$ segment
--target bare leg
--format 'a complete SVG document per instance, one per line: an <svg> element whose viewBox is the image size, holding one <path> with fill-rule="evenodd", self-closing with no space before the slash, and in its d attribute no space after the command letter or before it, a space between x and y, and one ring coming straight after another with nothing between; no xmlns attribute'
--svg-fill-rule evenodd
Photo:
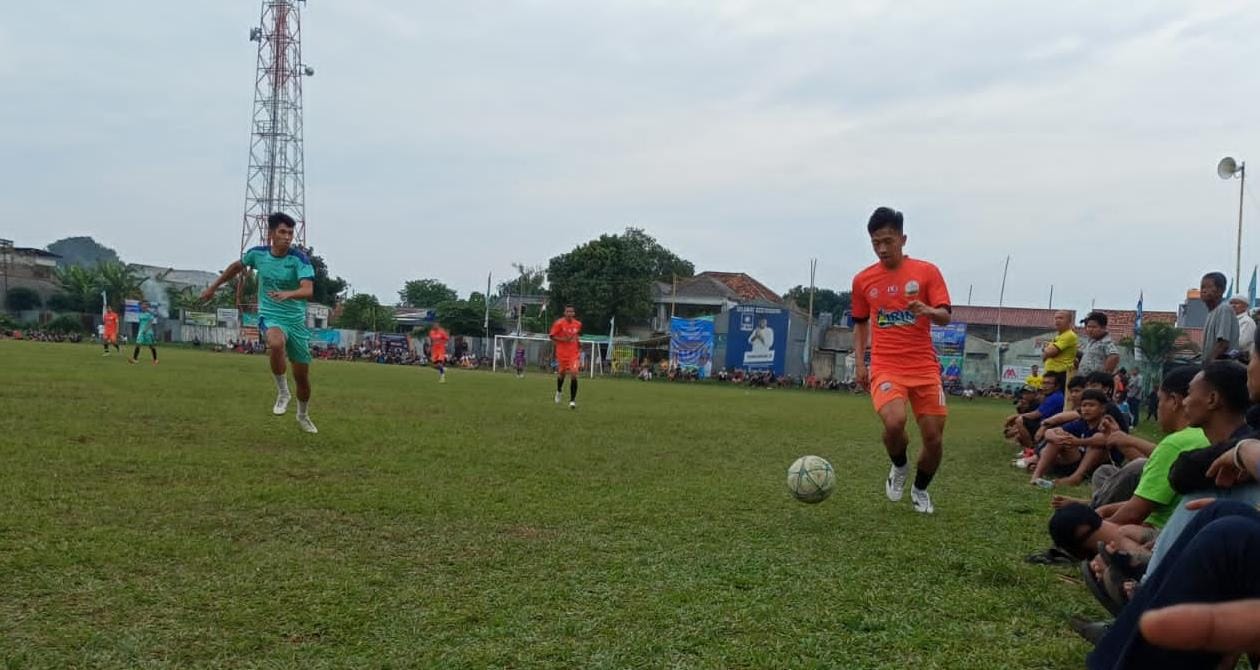
<svg viewBox="0 0 1260 670"><path fill-rule="evenodd" d="M1058 443L1052 442L1048 442L1040 454L1035 468L1030 481L1035 482L1039 479L1043 478L1050 466L1057 461L1062 448Z"/></svg>
<svg viewBox="0 0 1260 670"><path fill-rule="evenodd" d="M311 388L309 376L310 365L303 363L293 363L292 365L294 378L296 383L296 394L297 398L300 402L305 403L309 401L311 396Z"/></svg>
<svg viewBox="0 0 1260 670"><path fill-rule="evenodd" d="M285 349L286 341L284 333L280 328L269 328L266 333L266 339L268 348L269 360L272 373L276 375L284 375L286 372L286 351Z"/></svg>
<svg viewBox="0 0 1260 670"><path fill-rule="evenodd" d="M919 473L925 474L927 483L938 469L941 463L943 455L943 433L946 421L946 416L926 415L918 418L918 423L923 442L916 467ZM924 482L924 487L928 486Z"/></svg>
<svg viewBox="0 0 1260 670"><path fill-rule="evenodd" d="M884 428L882 439L887 452L890 458L895 464L900 461L904 465L909 441L906 431L907 413L907 401L896 399L885 405L879 412Z"/></svg>
<svg viewBox="0 0 1260 670"><path fill-rule="evenodd" d="M1093 469L1104 461L1108 457L1108 453L1107 449L1089 448L1081 459L1075 472L1070 476L1064 479L1055 480L1055 486L1075 486L1081 484L1084 480L1085 476Z"/></svg>

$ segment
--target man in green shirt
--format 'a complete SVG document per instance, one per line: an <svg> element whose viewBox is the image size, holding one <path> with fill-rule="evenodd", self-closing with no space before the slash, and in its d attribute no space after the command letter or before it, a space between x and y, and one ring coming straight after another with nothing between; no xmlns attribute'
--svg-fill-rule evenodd
<svg viewBox="0 0 1260 670"><path fill-rule="evenodd" d="M158 364L158 358L155 346L156 340L156 317L147 301L141 301L138 319L139 323L136 344L132 357L128 359L130 363L135 364L140 354L141 346L147 346L151 353L153 366Z"/></svg>
<svg viewBox="0 0 1260 670"><path fill-rule="evenodd" d="M270 245L251 248L232 264L203 292L201 299L208 302L222 285L249 267L257 271L258 279L259 331L267 343L271 370L274 375L278 394L273 410L274 415L284 415L291 398L286 377L286 357L292 365L298 400L297 421L301 429L310 433L319 432L308 416L308 405L311 394L309 375L309 331L306 325L306 305L313 292L314 269L306 254L293 245L296 223L288 214L274 213L268 217Z"/></svg>

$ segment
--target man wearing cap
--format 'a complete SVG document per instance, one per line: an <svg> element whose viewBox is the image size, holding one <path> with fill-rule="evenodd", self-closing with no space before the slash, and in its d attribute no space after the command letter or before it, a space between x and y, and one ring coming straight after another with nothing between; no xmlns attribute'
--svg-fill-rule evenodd
<svg viewBox="0 0 1260 670"><path fill-rule="evenodd" d="M1253 347L1256 331L1256 322L1249 312L1249 297L1240 295L1235 295L1230 299L1229 304L1236 316L1239 325L1238 350L1240 357L1247 355Z"/></svg>
<svg viewBox="0 0 1260 670"><path fill-rule="evenodd" d="M1114 374L1120 362L1120 353L1119 349L1107 332L1108 317L1100 311L1092 311L1082 320L1086 337L1084 341L1080 346L1081 358L1079 369L1079 374L1086 376L1093 372L1102 371L1110 374Z"/></svg>
<svg viewBox="0 0 1260 670"><path fill-rule="evenodd" d="M1202 276L1200 288L1200 298L1208 309L1208 314L1203 333L1202 363L1206 365L1216 360L1229 358L1230 352L1239 349L1239 332L1238 321L1232 309L1227 309L1223 303L1223 298L1227 281L1223 273L1212 272Z"/></svg>

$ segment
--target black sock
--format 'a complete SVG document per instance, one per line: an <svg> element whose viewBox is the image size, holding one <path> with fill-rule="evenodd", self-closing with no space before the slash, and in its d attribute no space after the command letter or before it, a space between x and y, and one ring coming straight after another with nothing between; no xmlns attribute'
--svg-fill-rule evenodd
<svg viewBox="0 0 1260 670"><path fill-rule="evenodd" d="M109 346L108 342L107 342L103 344L103 346L105 353L108 353L108 346Z"/></svg>
<svg viewBox="0 0 1260 670"><path fill-rule="evenodd" d="M134 350L132 357L134 359L138 359L140 352L140 347L137 345Z"/></svg>
<svg viewBox="0 0 1260 670"><path fill-rule="evenodd" d="M896 456L890 456L891 460L894 465L899 468L905 468L908 462L907 455L904 453Z"/></svg>
<svg viewBox="0 0 1260 670"><path fill-rule="evenodd" d="M930 484L935 474L934 472L927 472L919 468L916 472L914 487L919 490L926 490Z"/></svg>
<svg viewBox="0 0 1260 670"><path fill-rule="evenodd" d="M564 377L558 375L556 383L556 389L557 393L561 393L563 389Z"/></svg>
<svg viewBox="0 0 1260 670"><path fill-rule="evenodd" d="M155 347L149 346L153 360L156 361L158 357L157 356L157 352Z"/></svg>
<svg viewBox="0 0 1260 670"><path fill-rule="evenodd" d="M570 381L570 398L571 402L575 401L578 389L578 381L576 377L572 377Z"/></svg>

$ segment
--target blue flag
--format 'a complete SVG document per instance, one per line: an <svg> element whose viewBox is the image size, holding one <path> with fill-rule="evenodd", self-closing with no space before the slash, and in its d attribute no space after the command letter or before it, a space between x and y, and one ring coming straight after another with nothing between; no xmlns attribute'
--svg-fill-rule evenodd
<svg viewBox="0 0 1260 670"><path fill-rule="evenodd" d="M1250 308L1254 309L1257 305L1257 269L1259 266L1253 266L1253 274L1250 281L1248 290L1249 304Z"/></svg>

